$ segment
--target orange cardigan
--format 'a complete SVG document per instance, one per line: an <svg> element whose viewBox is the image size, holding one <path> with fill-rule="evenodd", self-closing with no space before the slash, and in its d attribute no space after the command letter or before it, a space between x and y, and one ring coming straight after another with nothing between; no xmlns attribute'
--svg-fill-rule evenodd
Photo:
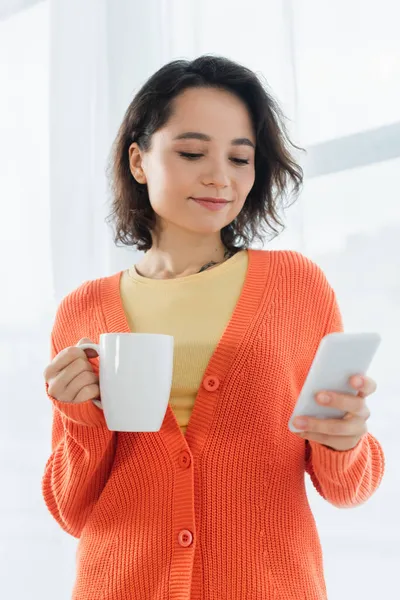
<svg viewBox="0 0 400 600"><path fill-rule="evenodd" d="M114 433L107 430L102 411L90 401L79 405L60 403L52 397L53 413L52 453L44 470L43 495L49 510L64 530L80 539L77 556L77 577L72 598L76 600L326 600L321 548L315 522L306 497L304 475L307 471L320 495L337 507L351 507L365 502L379 486L384 470L384 455L374 436L367 433L353 450L339 453L313 442L308 443L288 431L287 423L322 336L342 329L342 321L334 293L319 266L296 251L249 251L249 267L238 304L208 365L199 391L185 437L169 405L159 433ZM119 287L121 272L112 276L85 283L66 297L59 306L52 334L52 356L86 336L97 342L101 332L128 332L129 328L121 302ZM98 369L97 359L90 362Z"/></svg>

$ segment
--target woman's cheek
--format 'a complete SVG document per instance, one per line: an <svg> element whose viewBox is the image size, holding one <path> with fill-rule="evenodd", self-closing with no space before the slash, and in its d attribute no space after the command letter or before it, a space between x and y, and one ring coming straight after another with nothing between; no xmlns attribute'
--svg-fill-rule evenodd
<svg viewBox="0 0 400 600"><path fill-rule="evenodd" d="M245 176L243 180L243 187L245 191L246 198L248 194L252 188L254 184L255 180L255 174L254 169L249 173L245 174Z"/></svg>

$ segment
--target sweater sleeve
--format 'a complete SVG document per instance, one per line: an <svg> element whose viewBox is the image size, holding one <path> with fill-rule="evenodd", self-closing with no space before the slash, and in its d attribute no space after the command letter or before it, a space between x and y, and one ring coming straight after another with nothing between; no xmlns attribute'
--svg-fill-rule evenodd
<svg viewBox="0 0 400 600"><path fill-rule="evenodd" d="M337 451L313 441L306 441L306 470L309 474L314 486L321 496L336 507L354 507L367 501L378 488L383 477L385 465L385 457L379 442L368 432L362 438L354 449L342 452ZM326 287L329 299L329 314L325 334L343 331L343 322L334 291L327 285Z"/></svg>
<svg viewBox="0 0 400 600"><path fill-rule="evenodd" d="M366 502L379 487L384 471L384 455L380 443L368 432L359 442L356 447L348 451L339 452L312 441L306 443L306 468L316 489L324 499L336 506L342 508L350 508Z"/></svg>
<svg viewBox="0 0 400 600"><path fill-rule="evenodd" d="M59 402L48 394L48 387L46 383L46 392L52 403L53 414L52 431L52 452L47 462L42 482L42 491L45 502L50 512L62 528L68 533L78 538L105 485L110 473L115 452L116 434L108 430L102 411L90 401L78 404ZM70 339L62 344L63 329L73 330L74 318L79 310L75 314L68 314L68 303L64 300L58 310L51 338L51 358L57 355L60 350L72 344Z"/></svg>

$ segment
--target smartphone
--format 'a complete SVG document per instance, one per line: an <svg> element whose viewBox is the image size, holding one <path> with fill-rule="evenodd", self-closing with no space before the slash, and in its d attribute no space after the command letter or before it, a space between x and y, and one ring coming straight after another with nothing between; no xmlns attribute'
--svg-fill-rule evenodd
<svg viewBox="0 0 400 600"><path fill-rule="evenodd" d="M320 343L289 422L289 430L295 433L299 431L292 423L294 418L298 416L308 416L321 419L334 418L342 418L346 413L340 409L319 405L315 399L315 395L319 392L326 390L355 395L359 392L350 386L349 381L350 377L358 374L365 375L380 344L381 338L378 333L355 333L335 332L325 336Z"/></svg>

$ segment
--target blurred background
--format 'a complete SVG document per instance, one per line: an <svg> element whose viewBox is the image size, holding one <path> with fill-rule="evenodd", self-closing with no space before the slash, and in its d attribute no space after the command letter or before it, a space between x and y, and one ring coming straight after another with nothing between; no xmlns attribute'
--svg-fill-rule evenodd
<svg viewBox="0 0 400 600"><path fill-rule="evenodd" d="M156 69L173 58L192 58L204 53L221 54L245 64L265 78L287 117L290 138L308 151L297 156L306 173L302 195L285 216L287 230L264 247L296 249L321 265L338 296L346 331L378 331L384 339L369 372L379 385L371 400L370 431L382 442L387 458L386 475L380 489L365 506L340 511L321 499L308 482L309 499L320 531L330 600L393 598L398 587L397 572L400 562L400 448L398 428L400 417L399 367L400 301L400 43L400 5L397 0L246 0L118 0L0 0L0 277L0 377L1 381L0 458L1 481L0 510L0 597L9 600L70 600L74 577L76 541L61 530L46 510L41 494L41 478L50 452L51 408L44 391L43 371L49 359L49 335L58 301L83 281L107 275L132 265L139 258L133 250L114 248L110 228L103 223L108 210L106 167L112 143L124 113L136 90Z"/></svg>

